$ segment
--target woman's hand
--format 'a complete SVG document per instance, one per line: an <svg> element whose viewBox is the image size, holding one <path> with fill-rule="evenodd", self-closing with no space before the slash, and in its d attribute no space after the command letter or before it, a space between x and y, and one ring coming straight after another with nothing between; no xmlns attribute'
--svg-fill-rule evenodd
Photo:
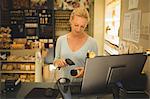
<svg viewBox="0 0 150 99"><path fill-rule="evenodd" d="M63 67L67 65L66 61L63 59L58 59L54 61L53 64L58 67Z"/></svg>
<svg viewBox="0 0 150 99"><path fill-rule="evenodd" d="M74 69L79 71L79 73L74 77L79 78L83 77L84 73L84 67L77 67Z"/></svg>

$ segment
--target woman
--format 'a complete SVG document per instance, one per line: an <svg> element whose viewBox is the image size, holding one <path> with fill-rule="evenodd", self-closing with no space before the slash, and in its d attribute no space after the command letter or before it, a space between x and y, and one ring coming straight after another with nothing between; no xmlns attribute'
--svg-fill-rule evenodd
<svg viewBox="0 0 150 99"><path fill-rule="evenodd" d="M74 78L78 78L83 76L84 68L86 57L88 51L93 51L97 56L98 50L96 40L91 37L85 32L85 28L87 27L87 23L88 24L90 19L88 11L84 8L80 7L75 9L74 9L70 16L70 18L71 32L70 32L67 34L59 37L57 40L55 54L54 65L60 67L61 69L60 71L62 75L61 76L69 78L73 80L74 80L73 78L70 74L70 70L75 69L80 71ZM76 64L73 66L67 66L67 64L64 60L68 58L70 59Z"/></svg>

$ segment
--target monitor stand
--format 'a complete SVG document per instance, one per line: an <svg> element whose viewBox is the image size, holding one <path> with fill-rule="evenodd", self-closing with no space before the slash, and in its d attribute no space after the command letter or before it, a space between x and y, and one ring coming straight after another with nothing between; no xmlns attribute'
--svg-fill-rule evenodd
<svg viewBox="0 0 150 99"><path fill-rule="evenodd" d="M107 85L108 89L110 89L112 91L114 99L118 99L122 98L120 99L133 98L144 98L148 99L149 96L145 93L147 78L145 74L140 74L135 76L131 79L129 80L125 80L124 75L123 77L124 73L125 72L123 72L126 66L116 66L118 67L114 66L116 67L110 67L109 70L107 77ZM140 88L142 87L138 87L142 85L144 87ZM120 75L121 73L122 77ZM121 81L123 80L124 82ZM138 81L138 85L137 83Z"/></svg>

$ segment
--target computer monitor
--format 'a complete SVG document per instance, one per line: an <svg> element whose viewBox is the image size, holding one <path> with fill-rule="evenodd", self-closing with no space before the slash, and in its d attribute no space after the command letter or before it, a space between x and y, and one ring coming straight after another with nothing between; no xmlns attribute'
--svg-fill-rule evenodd
<svg viewBox="0 0 150 99"><path fill-rule="evenodd" d="M98 56L94 58L88 58L86 61L85 68L85 72L83 78L82 86L81 91L84 94L93 94L97 93L104 92L107 88L108 83L110 83L110 81L124 80L127 78L129 78L140 74L141 73L147 58L147 56L142 53L136 53L132 54L117 55L107 56ZM113 77L110 75L112 70L114 71L112 73L116 72L115 74L115 78L113 75L114 78L110 78ZM116 69L111 69L113 68L118 68Z"/></svg>

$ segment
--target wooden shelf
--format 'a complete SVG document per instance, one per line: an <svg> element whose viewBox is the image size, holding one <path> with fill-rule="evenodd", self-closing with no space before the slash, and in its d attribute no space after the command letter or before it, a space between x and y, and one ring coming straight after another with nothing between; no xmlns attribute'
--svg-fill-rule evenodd
<svg viewBox="0 0 150 99"><path fill-rule="evenodd" d="M23 51L21 50L28 51L35 51L40 49L0 49L0 52L4 52L15 51L15 52L18 51Z"/></svg>
<svg viewBox="0 0 150 99"><path fill-rule="evenodd" d="M10 71L6 70L2 70L1 72L0 70L0 73L35 73L35 71L26 71L28 70L24 71L16 70Z"/></svg>
<svg viewBox="0 0 150 99"><path fill-rule="evenodd" d="M35 61L28 61L30 60L26 61L27 60L21 61L10 61L4 60L0 60L0 62L7 63L35 63Z"/></svg>
<svg viewBox="0 0 150 99"><path fill-rule="evenodd" d="M40 53L40 49L27 49L23 50L25 49L19 50L13 50L9 49L11 50L0 50L0 52L8 52L6 51L10 52L8 56L6 56L8 60L0 60L1 64L0 65L0 72L1 78L7 79L10 75L12 77L16 76L21 78L22 76L26 78L22 78L22 80L26 82L26 80L37 82L41 82L42 80L42 69L41 71L42 65L42 58L39 58ZM14 57L13 56L14 60L9 60L9 57L14 55L16 58L16 59L16 61ZM13 70L8 70L8 67L11 67L12 69ZM26 68L29 68L30 65L31 70L27 69L27 71ZM28 56L32 56L31 59L29 58L28 57ZM21 68L25 68L25 69L21 69ZM21 59L19 60L17 60L17 59ZM5 66L4 68L2 67ZM26 67L27 65L28 67ZM22 66L24 67L21 67ZM35 67L32 67L33 66Z"/></svg>

